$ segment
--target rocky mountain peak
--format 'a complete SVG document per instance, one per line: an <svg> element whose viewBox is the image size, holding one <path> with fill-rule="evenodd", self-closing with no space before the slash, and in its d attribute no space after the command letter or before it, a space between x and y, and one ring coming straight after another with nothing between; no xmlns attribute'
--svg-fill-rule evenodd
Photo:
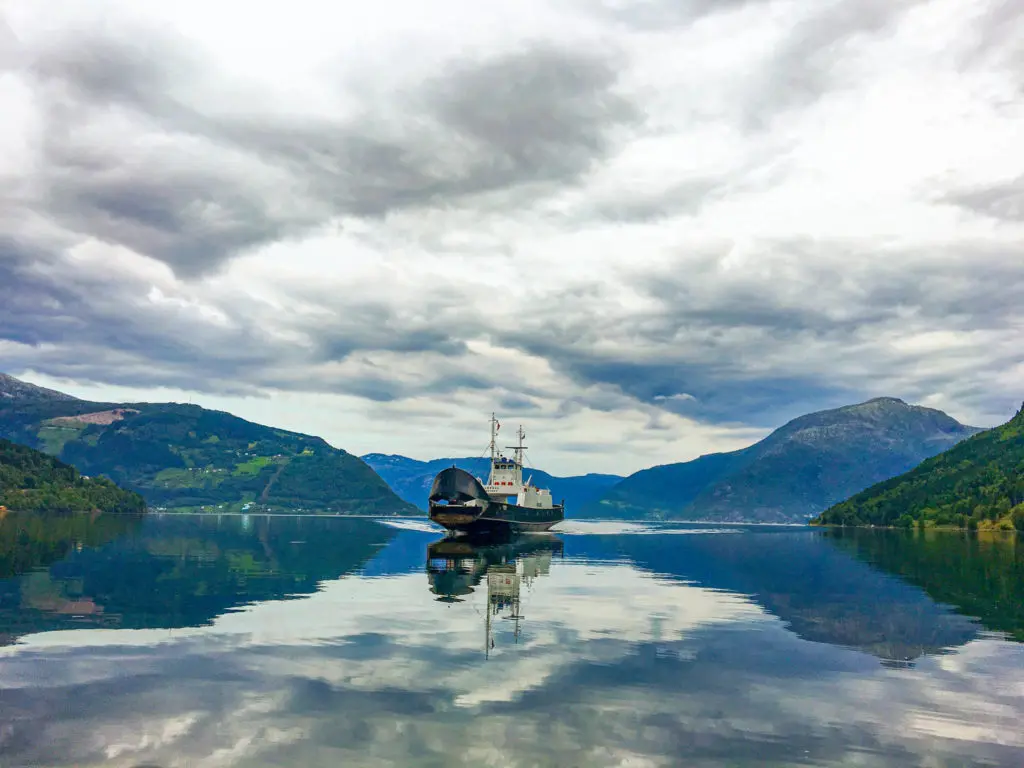
<svg viewBox="0 0 1024 768"><path fill-rule="evenodd" d="M900 407L911 407L903 400L897 397L885 396L881 396L867 400L863 403L851 406L851 408L855 408L874 404L879 405L888 405Z"/></svg>
<svg viewBox="0 0 1024 768"><path fill-rule="evenodd" d="M0 402L15 400L49 400L74 401L79 399L65 393L31 384L4 373L0 373Z"/></svg>

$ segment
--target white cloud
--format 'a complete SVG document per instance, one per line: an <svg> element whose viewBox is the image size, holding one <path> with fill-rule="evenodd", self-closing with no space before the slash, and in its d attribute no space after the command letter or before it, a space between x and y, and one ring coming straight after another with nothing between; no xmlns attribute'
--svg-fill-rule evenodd
<svg viewBox="0 0 1024 768"><path fill-rule="evenodd" d="M79 392L153 399L172 389L252 418L319 433L348 450L413 454L472 453L479 420L495 409L530 423L551 472L623 471L741 446L792 415L882 394L935 405L982 426L1009 416L1020 395L1024 223L1015 202L1023 172L1022 16L995 3L783 2L601 4L533 1L501 6L455 1L430 10L396 0L351 7L308 0L285 3L38 3L14 0L0 16L0 38L18 41L0 64L0 150L14 158L0 170L0 275L14 299L0 310L0 369Z"/></svg>

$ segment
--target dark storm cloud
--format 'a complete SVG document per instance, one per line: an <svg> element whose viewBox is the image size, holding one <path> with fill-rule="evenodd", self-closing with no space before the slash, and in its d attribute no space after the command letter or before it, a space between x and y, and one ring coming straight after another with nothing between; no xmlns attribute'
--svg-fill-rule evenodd
<svg viewBox="0 0 1024 768"><path fill-rule="evenodd" d="M512 190L522 185L558 187L575 182L611 150L616 129L640 119L636 107L615 91L618 61L614 55L535 44L483 61L460 60L406 92L383 95L383 104L332 119L271 114L259 109L249 117L190 106L190 84L210 79L200 58L186 54L185 43L150 33L131 43L120 37L76 37L31 55L32 76L44 87L48 109L45 139L46 208L58 220L77 231L118 243L168 262L180 275L193 276L210 270L246 248L308 230L339 215L379 217L404 208L445 205L481 193ZM136 137L151 140L127 147L102 134L114 115L129 124Z"/></svg>

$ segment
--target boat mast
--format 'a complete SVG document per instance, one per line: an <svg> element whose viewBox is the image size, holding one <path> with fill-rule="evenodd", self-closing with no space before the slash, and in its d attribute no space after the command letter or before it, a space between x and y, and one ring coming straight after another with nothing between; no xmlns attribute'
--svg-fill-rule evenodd
<svg viewBox="0 0 1024 768"><path fill-rule="evenodd" d="M491 467L490 465L490 474L488 480L488 485L493 485L495 481L495 469L494 467L498 454L496 446L496 438L500 425L493 412L490 422L490 442L489 446Z"/></svg>
<svg viewBox="0 0 1024 768"><path fill-rule="evenodd" d="M517 432L518 442L517 446L514 447L515 453L514 452L515 462L519 465L520 469L523 465L523 453L527 447L523 443L525 435L521 424Z"/></svg>
<svg viewBox="0 0 1024 768"><path fill-rule="evenodd" d="M516 446L505 446L515 452L513 453L515 468L515 484L517 488L522 487L523 483L522 475L523 461L523 454L527 447L523 443L525 435L521 424L517 432L518 442Z"/></svg>

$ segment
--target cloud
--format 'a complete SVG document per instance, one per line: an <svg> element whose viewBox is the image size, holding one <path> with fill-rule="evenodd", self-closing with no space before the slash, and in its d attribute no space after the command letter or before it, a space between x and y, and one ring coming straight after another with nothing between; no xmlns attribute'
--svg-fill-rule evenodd
<svg viewBox="0 0 1024 768"><path fill-rule="evenodd" d="M858 3L826 3L805 5L806 11L785 33L765 68L754 77L747 116L752 128L764 128L764 122L783 110L804 107L823 97L851 88L852 66L856 60L859 46L890 35L898 21L923 0L866 0Z"/></svg>
<svg viewBox="0 0 1024 768"><path fill-rule="evenodd" d="M183 277L198 277L252 247L305 233L340 216L379 217L399 209L450 205L463 198L529 186L531 195L544 194L544 189L573 183L611 150L614 130L640 118L632 103L614 91L617 61L605 52L567 48L540 41L525 43L482 60L453 58L441 71L391 92L370 92L368 102L346 110L344 91L352 89L339 79L334 102L311 114L282 113L263 107L240 113L207 103L206 92L227 92L240 85L224 76L185 39L144 27L64 36L29 54L28 74L44 105L46 131L42 148L42 200L33 200L74 231L113 242L164 261ZM189 93L194 82L206 80L198 95Z"/></svg>
<svg viewBox="0 0 1024 768"><path fill-rule="evenodd" d="M851 402L858 392L876 385L880 370L890 372L889 386L917 400L925 397L955 370L967 371L990 360L1009 367L1020 359L1014 341L1021 319L1015 296L1024 282L1024 264L1014 257L1014 247L999 248L983 242L938 247L928 252L888 248L878 253L874 241L793 241L754 243L743 255L734 249L694 251L681 255L664 269L635 268L628 278L641 299L623 309L609 294L594 294L592 315L561 316L556 309L541 312L505 338L505 343L524 346L581 382L613 384L636 398L682 413L716 421L735 419L771 426L790 416L793 393L824 408ZM820 375L826 358L836 377ZM944 333L928 343L939 326ZM983 274L976 272L979 262L987 265Z"/></svg>
<svg viewBox="0 0 1024 768"><path fill-rule="evenodd" d="M696 399L693 395L684 392L682 393L677 393L670 395L658 395L653 398L657 401L676 401L685 402L692 401Z"/></svg>
<svg viewBox="0 0 1024 768"><path fill-rule="evenodd" d="M6 56L0 64L0 153L13 159L0 170L0 368L71 387L130 387L141 398L161 387L221 397L223 407L248 408L245 398L320 398L320 415L288 405L290 426L317 424L335 408L342 446L403 452L368 423L399 420L437 435L430 413L490 412L500 403L564 442L553 460L576 461L575 445L604 445L592 459L621 472L617 447L628 443L632 461L660 463L733 447L800 413L886 394L925 403L982 426L1002 420L1019 402L1022 261L1020 114L1020 18L1003 3L840 1L821 5L748 2L526 3L500 8L456 1L427 19L402 0L386 0L361 13L314 3L209 9L194 0L162 6L102 0L50 15L28 1L5 8ZM477 443L456 417L454 444Z"/></svg>
<svg viewBox="0 0 1024 768"><path fill-rule="evenodd" d="M1024 222L1024 175L1004 183L952 193L944 199L949 202L960 206L969 211L998 220L1013 222Z"/></svg>
<svg viewBox="0 0 1024 768"><path fill-rule="evenodd" d="M733 12L759 0L684 0L680 2L671 2L671 0L640 0L640 2L625 2L621 0L605 0L597 4L600 10L616 21L626 26L638 29L657 31L689 25L706 15Z"/></svg>

